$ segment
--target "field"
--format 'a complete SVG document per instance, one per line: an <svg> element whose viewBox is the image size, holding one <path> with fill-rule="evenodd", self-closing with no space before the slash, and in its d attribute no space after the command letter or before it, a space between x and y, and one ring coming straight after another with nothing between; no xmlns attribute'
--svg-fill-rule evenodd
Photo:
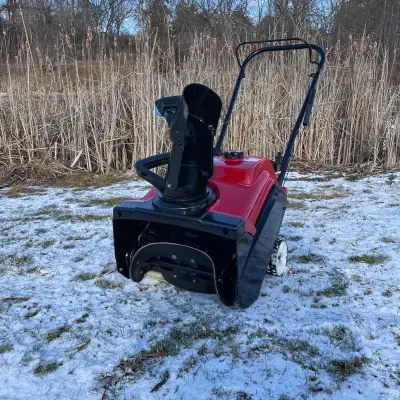
<svg viewBox="0 0 400 400"><path fill-rule="evenodd" d="M112 205L125 198L142 196L149 187L145 182L119 182L110 186L81 188L16 186L0 190L0 400L33 399L270 399L283 400L306 399L399 400L400 393L400 173L377 175L356 180L338 173L312 174L291 173L287 184L290 194L290 206L285 217L281 233L289 243L291 274L281 278L266 276L258 301L248 309L228 308L220 304L215 296L187 293L162 282L147 278L140 284L133 284L115 272L111 218Z"/></svg>

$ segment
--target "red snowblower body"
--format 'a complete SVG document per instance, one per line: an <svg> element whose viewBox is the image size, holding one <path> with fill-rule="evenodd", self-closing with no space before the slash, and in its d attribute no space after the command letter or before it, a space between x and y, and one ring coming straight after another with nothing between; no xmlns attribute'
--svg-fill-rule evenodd
<svg viewBox="0 0 400 400"><path fill-rule="evenodd" d="M214 140L222 106L219 96L206 86L199 84L190 84L183 89L182 95L163 98L156 101L156 113L165 118L169 126L172 149L170 153L159 154L136 162L137 174L154 186L141 200L127 200L115 207L113 213L114 242L117 270L126 277L139 283L149 271L159 272L166 281L180 288L201 293L216 293L223 303L230 306L236 303L243 308L250 306L258 297L265 274L281 275L286 272L287 243L278 237L287 204L286 190L283 185L293 150L294 142L302 124L308 125L315 96L316 86L325 61L324 51L318 46L307 43L300 39L280 39L266 41L242 42L235 51L240 70L219 137L214 148ZM308 50L310 63L316 66L310 77L310 82L304 101L283 156L279 152L273 162L266 158L245 156L240 150L221 150L223 142L247 64L252 59L261 53L294 50ZM239 48L247 44L268 45L251 52L241 63L238 56ZM150 170L168 164L167 175L163 178Z"/></svg>

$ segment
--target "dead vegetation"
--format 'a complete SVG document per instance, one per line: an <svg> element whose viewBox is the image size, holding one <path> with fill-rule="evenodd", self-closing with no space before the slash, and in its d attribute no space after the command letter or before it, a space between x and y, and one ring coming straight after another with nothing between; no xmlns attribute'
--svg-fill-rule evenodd
<svg viewBox="0 0 400 400"><path fill-rule="evenodd" d="M40 61L25 52L4 64L5 78L2 82L2 113L0 119L0 144L2 164L7 166L2 181L11 183L17 180L26 181L29 177L41 174L56 182L61 176L66 186L71 171L108 172L133 170L136 159L168 150L168 139L164 122L153 117L153 105L159 92L168 95L179 94L183 87L190 82L204 83L220 94L225 105L238 70L231 51L222 57L216 47L230 49L233 43L228 39L207 39L202 35L202 39L192 43L191 50L182 61L173 57L163 57L161 68L158 46L147 36L133 52L119 53L117 48L112 56L100 55L96 58L73 59L67 63L61 60L70 59L70 54L56 53L54 62L63 68L43 70ZM296 147L296 158L324 165L363 165L361 172L379 167L388 168L397 166L399 161L399 89L391 85L392 61L383 45L375 46L372 38L361 37L345 50L339 45L328 48L328 64L323 73L323 83L318 92L310 126ZM308 82L309 65L304 53L263 57L254 61L247 72L238 100L241 105L234 113L226 146L230 148L241 148L247 153L273 157L287 139L299 108L299 100ZM174 54L178 49L166 46L162 55ZM90 186L94 183L89 179L83 186Z"/></svg>

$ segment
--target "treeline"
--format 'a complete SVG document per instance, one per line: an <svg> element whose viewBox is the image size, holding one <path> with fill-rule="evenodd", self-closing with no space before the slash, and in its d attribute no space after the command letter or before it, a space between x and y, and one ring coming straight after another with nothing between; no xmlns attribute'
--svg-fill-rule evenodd
<svg viewBox="0 0 400 400"><path fill-rule="evenodd" d="M74 49L76 57L81 57L81 53L85 54L85 49L90 49L92 56L102 51L109 52L117 47L121 50L134 50L140 37L155 38L161 50L173 46L183 51L190 46L199 34L216 39L222 37L237 40L254 38L288 37L293 36L318 37L329 45L339 42L341 46L347 46L351 40L365 36L387 49L392 57L399 45L400 37L400 1L395 0L178 0L2 0L0 4L0 55L3 59L13 57L25 49L28 41L30 47L49 54L63 46L70 49Z"/></svg>

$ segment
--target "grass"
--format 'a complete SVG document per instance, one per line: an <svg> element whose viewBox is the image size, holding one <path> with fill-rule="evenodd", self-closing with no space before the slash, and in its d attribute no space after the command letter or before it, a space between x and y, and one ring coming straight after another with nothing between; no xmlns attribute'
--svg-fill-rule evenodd
<svg viewBox="0 0 400 400"><path fill-rule="evenodd" d="M307 207L306 203L298 201L294 202L293 201L289 201L288 204L288 208L295 209L303 209L307 208Z"/></svg>
<svg viewBox="0 0 400 400"><path fill-rule="evenodd" d="M383 237L382 240L384 243L396 243L396 240L393 238L389 236L385 237Z"/></svg>
<svg viewBox="0 0 400 400"><path fill-rule="evenodd" d="M305 192L289 193L289 198L291 199L306 200L330 200L332 199L348 197L350 193L346 190L341 189L337 189L330 193L318 192L309 193Z"/></svg>
<svg viewBox="0 0 400 400"><path fill-rule="evenodd" d="M95 206L112 207L128 199L126 198L128 197L117 197L115 198L95 199L91 200L88 202L83 205L88 207Z"/></svg>
<svg viewBox="0 0 400 400"><path fill-rule="evenodd" d="M33 259L31 256L27 256L7 255L0 255L0 263L5 264L7 264L13 267L22 267L26 265L31 264L33 263Z"/></svg>
<svg viewBox="0 0 400 400"><path fill-rule="evenodd" d="M124 283L118 282L114 282L102 279L98 279L96 282L96 285L102 288L107 289L113 289L122 288L124 285Z"/></svg>
<svg viewBox="0 0 400 400"><path fill-rule="evenodd" d="M46 375L53 372L63 364L62 362L51 362L49 363L42 363L37 366L33 371L35 375Z"/></svg>
<svg viewBox="0 0 400 400"><path fill-rule="evenodd" d="M13 348L13 345L11 344L0 344L0 354L11 352Z"/></svg>
<svg viewBox="0 0 400 400"><path fill-rule="evenodd" d="M35 316L40 312L40 307L39 309L32 311L29 312L24 315L24 319L29 319Z"/></svg>
<svg viewBox="0 0 400 400"><path fill-rule="evenodd" d="M288 285L284 285L282 288L283 293L289 293L290 291L290 287Z"/></svg>
<svg viewBox="0 0 400 400"><path fill-rule="evenodd" d="M35 212L36 213L30 214L34 217L45 216L52 216L52 214L58 211L58 207L54 205L51 205L44 207ZM44 231L43 233L45 233Z"/></svg>
<svg viewBox="0 0 400 400"><path fill-rule="evenodd" d="M191 324L181 327L174 327L166 337L154 343L145 350L143 350L136 354L122 359L116 364L113 370L109 373L101 375L98 380L98 384L99 388L106 392L114 390L119 387L120 382L135 382L139 379L144 376L146 372L153 368L159 370L160 361L166 356L175 356L179 354L182 349L191 347L200 340L212 339L220 343L225 342L229 343L233 335L239 332L239 325L230 325L222 329L214 329L198 321ZM194 360L185 366L188 368L194 365ZM199 348L198 352L205 352L205 346Z"/></svg>
<svg viewBox="0 0 400 400"><path fill-rule="evenodd" d="M337 270L336 270L332 273L331 278L331 285L328 287L322 290L317 292L318 295L320 295L328 297L334 297L345 296L347 292L348 286L348 282L346 277L341 271Z"/></svg>
<svg viewBox="0 0 400 400"><path fill-rule="evenodd" d="M24 272L24 274L38 274L40 273L40 269L37 267L33 267L26 269Z"/></svg>
<svg viewBox="0 0 400 400"><path fill-rule="evenodd" d="M68 241L75 241L88 240L89 238L78 236L69 236L65 239Z"/></svg>
<svg viewBox="0 0 400 400"><path fill-rule="evenodd" d="M358 350L356 344L356 339L351 329L347 326L339 323L329 327L324 328L324 332L335 346L338 347L344 351L353 351L353 352Z"/></svg>
<svg viewBox="0 0 400 400"><path fill-rule="evenodd" d="M368 363L368 358L355 356L354 358L337 360L333 360L329 362L327 370L332 374L337 377L343 380L354 374L359 373L364 365Z"/></svg>
<svg viewBox="0 0 400 400"><path fill-rule="evenodd" d="M198 359L196 357L192 356L184 363L182 368L183 372L187 373L191 371L198 363Z"/></svg>
<svg viewBox="0 0 400 400"><path fill-rule="evenodd" d="M83 222L99 221L108 220L112 217L107 215L105 216L91 214L81 215L72 214L60 212L54 215L54 218L59 221Z"/></svg>
<svg viewBox="0 0 400 400"><path fill-rule="evenodd" d="M29 297L9 297L7 298L2 298L2 301L5 302L9 302L18 303L27 301L31 298Z"/></svg>
<svg viewBox="0 0 400 400"><path fill-rule="evenodd" d="M299 256L298 259L299 262L304 264L309 263L321 263L324 261L324 257L320 255L312 253L310 253L308 254Z"/></svg>
<svg viewBox="0 0 400 400"><path fill-rule="evenodd" d="M296 242L300 241L304 239L302 236L290 236L286 238L287 240Z"/></svg>
<svg viewBox="0 0 400 400"><path fill-rule="evenodd" d="M6 197L11 198L19 198L25 196L34 195L38 195L43 194L44 190L45 189L27 187L19 185L13 185L9 191L3 193Z"/></svg>
<svg viewBox="0 0 400 400"><path fill-rule="evenodd" d="M287 340L285 346L294 357L294 359L298 358L299 353L303 353L307 355L309 357L313 357L318 355L319 353L318 349L307 341L305 340L296 339L294 340Z"/></svg>
<svg viewBox="0 0 400 400"><path fill-rule="evenodd" d="M59 338L65 333L66 333L70 332L71 328L70 326L62 326L60 327L47 333L46 335L46 339L49 343L50 342Z"/></svg>
<svg viewBox="0 0 400 400"><path fill-rule="evenodd" d="M396 179L396 175L392 174L388 176L387 181L386 181L388 185L392 185L395 181Z"/></svg>
<svg viewBox="0 0 400 400"><path fill-rule="evenodd" d="M77 323L85 323L87 319L89 316L90 315L86 313L84 314L75 321Z"/></svg>
<svg viewBox="0 0 400 400"><path fill-rule="evenodd" d="M209 352L208 348L206 344L202 344L198 350L197 349L197 354L200 356L205 356Z"/></svg>
<svg viewBox="0 0 400 400"><path fill-rule="evenodd" d="M46 248L50 247L55 244L55 240L47 240L41 243L42 247Z"/></svg>
<svg viewBox="0 0 400 400"><path fill-rule="evenodd" d="M91 214L77 214L71 213L67 210L63 209L53 205L51 205L41 209L34 213L31 217L35 217L48 215L50 217L56 220L60 221L83 222L98 221L110 219L111 217L107 215L106 216ZM83 240L85 239L74 239L70 235L66 240ZM25 222L30 221L30 218L25 217L21 219ZM27 219L27 221L24 220Z"/></svg>
<svg viewBox="0 0 400 400"><path fill-rule="evenodd" d="M305 225L305 223L294 221L291 221L287 222L287 225L293 227L304 227Z"/></svg>
<svg viewBox="0 0 400 400"><path fill-rule="evenodd" d="M371 265L382 263L388 259L389 258L385 255L379 254L370 254L372 255L367 254L364 254L360 255L349 256L349 261L355 263L365 263Z"/></svg>
<svg viewBox="0 0 400 400"><path fill-rule="evenodd" d="M387 289L382 292L382 296L387 297L391 297L393 294L393 292L389 289Z"/></svg>
<svg viewBox="0 0 400 400"><path fill-rule="evenodd" d="M93 273L79 273L75 278L76 280L80 280L85 281L94 279L98 277L98 275Z"/></svg>

